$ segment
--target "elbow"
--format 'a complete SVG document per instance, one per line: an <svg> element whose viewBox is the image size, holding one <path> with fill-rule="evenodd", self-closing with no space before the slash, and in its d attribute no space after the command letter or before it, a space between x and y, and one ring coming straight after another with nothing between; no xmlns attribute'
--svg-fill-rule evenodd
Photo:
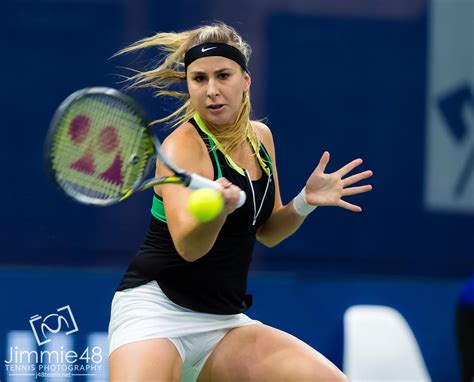
<svg viewBox="0 0 474 382"><path fill-rule="evenodd" d="M197 260L199 258L195 256L190 256L187 254L180 254L181 257L187 262L193 262Z"/></svg>
<svg viewBox="0 0 474 382"><path fill-rule="evenodd" d="M194 246L175 245L175 247L178 253L185 261L189 262L193 262L199 259L209 252L210 249L206 250L199 250Z"/></svg>
<svg viewBox="0 0 474 382"><path fill-rule="evenodd" d="M177 251L181 258L188 262L193 262L197 260L197 259L201 257L196 254L195 251L192 251L180 249L177 248Z"/></svg>
<svg viewBox="0 0 474 382"><path fill-rule="evenodd" d="M270 248L276 247L280 242L281 241L275 241L273 242L261 242L265 247Z"/></svg>
<svg viewBox="0 0 474 382"><path fill-rule="evenodd" d="M257 240L263 245L266 247L271 248L272 248L278 245L281 241L282 240L276 240L269 237L265 237L261 235L259 235L258 237L257 235Z"/></svg>

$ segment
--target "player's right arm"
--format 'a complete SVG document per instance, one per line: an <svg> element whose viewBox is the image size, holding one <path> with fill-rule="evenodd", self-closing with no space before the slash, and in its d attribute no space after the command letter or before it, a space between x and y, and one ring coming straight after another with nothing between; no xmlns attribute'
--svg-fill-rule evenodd
<svg viewBox="0 0 474 382"><path fill-rule="evenodd" d="M225 206L222 212L214 220L205 223L199 222L187 212L187 201L193 190L178 185L168 184L155 187L155 192L162 196L168 227L175 247L180 256L187 261L192 262L207 254L214 244L228 214L235 210L239 195L239 189L235 186L229 186L224 178L218 181L224 186L221 192L224 198ZM162 150L169 159L179 167L187 171L201 175L209 179L213 179L213 168L205 144L190 124L185 124L172 132L164 141L162 145ZM163 176L172 175L171 171L157 160L156 176Z"/></svg>

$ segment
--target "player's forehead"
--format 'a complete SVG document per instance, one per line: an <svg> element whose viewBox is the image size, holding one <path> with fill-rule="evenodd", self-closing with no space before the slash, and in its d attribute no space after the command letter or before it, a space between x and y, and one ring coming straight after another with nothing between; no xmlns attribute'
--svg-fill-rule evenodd
<svg viewBox="0 0 474 382"><path fill-rule="evenodd" d="M217 56L209 56L200 58L194 61L188 66L187 71L188 74L203 73L214 73L219 71L228 70L239 70L239 65L234 61L225 57Z"/></svg>

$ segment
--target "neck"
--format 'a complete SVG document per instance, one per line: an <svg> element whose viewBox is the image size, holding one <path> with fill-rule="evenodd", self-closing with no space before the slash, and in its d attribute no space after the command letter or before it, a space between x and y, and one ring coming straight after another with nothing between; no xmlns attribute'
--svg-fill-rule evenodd
<svg viewBox="0 0 474 382"><path fill-rule="evenodd" d="M243 123L237 124L235 120L233 124L217 126L210 123L198 116L201 120L205 127L215 140L221 145L225 152L229 154L238 148L242 144L246 142L249 137L249 133L248 124Z"/></svg>

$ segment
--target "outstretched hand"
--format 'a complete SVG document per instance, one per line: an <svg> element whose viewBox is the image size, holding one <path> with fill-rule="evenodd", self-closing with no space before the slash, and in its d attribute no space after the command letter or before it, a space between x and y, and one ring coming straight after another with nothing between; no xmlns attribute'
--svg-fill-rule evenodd
<svg viewBox="0 0 474 382"><path fill-rule="evenodd" d="M306 182L306 199L309 204L320 206L338 206L356 212L362 211L361 207L347 202L341 199L343 197L367 192L373 190L370 184L361 186L349 187L354 184L373 175L372 171L369 170L355 174L351 176L344 178L350 172L363 163L363 159L355 159L338 170L328 174L324 173L330 158L330 154L326 150L323 154L318 165Z"/></svg>

